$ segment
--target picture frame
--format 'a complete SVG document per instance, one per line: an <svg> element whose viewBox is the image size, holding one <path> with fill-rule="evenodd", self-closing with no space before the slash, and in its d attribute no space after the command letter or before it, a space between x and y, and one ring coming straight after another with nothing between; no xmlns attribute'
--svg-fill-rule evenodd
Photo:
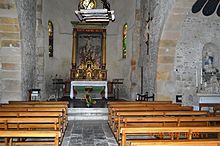
<svg viewBox="0 0 220 146"><path fill-rule="evenodd" d="M92 54L97 61L98 65L100 65L100 68L105 69L106 65L106 30L104 29L97 29L79 28L74 28L73 31L73 39L72 58L72 69L76 69L79 65L80 64L80 60L84 57L86 56L83 56L83 52L85 52L85 49L88 54L89 50L87 49L91 49Z"/></svg>

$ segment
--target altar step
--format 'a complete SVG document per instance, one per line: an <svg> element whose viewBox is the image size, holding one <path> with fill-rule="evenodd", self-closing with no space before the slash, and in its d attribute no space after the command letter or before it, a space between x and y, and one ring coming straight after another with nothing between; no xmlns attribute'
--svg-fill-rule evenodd
<svg viewBox="0 0 220 146"><path fill-rule="evenodd" d="M107 120L108 118L108 109L106 108L68 108L68 120Z"/></svg>

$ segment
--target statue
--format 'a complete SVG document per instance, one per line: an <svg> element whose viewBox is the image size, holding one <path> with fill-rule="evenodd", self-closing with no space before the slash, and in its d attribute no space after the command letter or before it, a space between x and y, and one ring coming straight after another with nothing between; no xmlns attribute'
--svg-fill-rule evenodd
<svg viewBox="0 0 220 146"><path fill-rule="evenodd" d="M204 45L203 51L202 68L202 72L201 77L202 75L202 80L203 84L201 86L201 91L199 92L204 93L215 94L220 93L220 89L219 91L220 86L219 79L218 80L219 69L218 69L220 65L219 62L219 56L217 47L213 44L212 43L208 43Z"/></svg>
<svg viewBox="0 0 220 146"><path fill-rule="evenodd" d="M204 59L204 69L206 73L211 73L215 72L215 69L213 67L213 63L214 59L213 54L210 50L209 52L206 52Z"/></svg>
<svg viewBox="0 0 220 146"><path fill-rule="evenodd" d="M108 9L106 10L110 11L110 3L106 0L101 0L101 1L103 4L103 9Z"/></svg>

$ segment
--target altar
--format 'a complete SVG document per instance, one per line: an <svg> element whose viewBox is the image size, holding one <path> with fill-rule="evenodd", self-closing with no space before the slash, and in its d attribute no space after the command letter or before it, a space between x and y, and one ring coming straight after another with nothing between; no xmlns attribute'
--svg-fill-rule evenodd
<svg viewBox="0 0 220 146"><path fill-rule="evenodd" d="M71 86L70 97L72 100L74 96L75 98L74 91L74 86L80 86L91 87L95 87L99 86L101 87L105 87L105 96L106 100L108 98L108 94L107 81L71 81Z"/></svg>
<svg viewBox="0 0 220 146"><path fill-rule="evenodd" d="M200 93L200 95L198 92L197 96L199 99L199 103L220 103L220 94L204 94Z"/></svg>

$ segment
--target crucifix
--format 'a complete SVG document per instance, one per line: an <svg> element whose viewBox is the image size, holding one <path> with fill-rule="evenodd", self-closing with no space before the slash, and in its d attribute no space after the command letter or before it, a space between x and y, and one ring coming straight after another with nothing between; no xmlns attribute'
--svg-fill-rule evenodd
<svg viewBox="0 0 220 146"><path fill-rule="evenodd" d="M146 39L147 51L147 55L149 55L150 43L149 44L150 40L150 21L152 21L153 17L152 18L150 12L148 12L148 17L146 21L146 30L145 35Z"/></svg>

